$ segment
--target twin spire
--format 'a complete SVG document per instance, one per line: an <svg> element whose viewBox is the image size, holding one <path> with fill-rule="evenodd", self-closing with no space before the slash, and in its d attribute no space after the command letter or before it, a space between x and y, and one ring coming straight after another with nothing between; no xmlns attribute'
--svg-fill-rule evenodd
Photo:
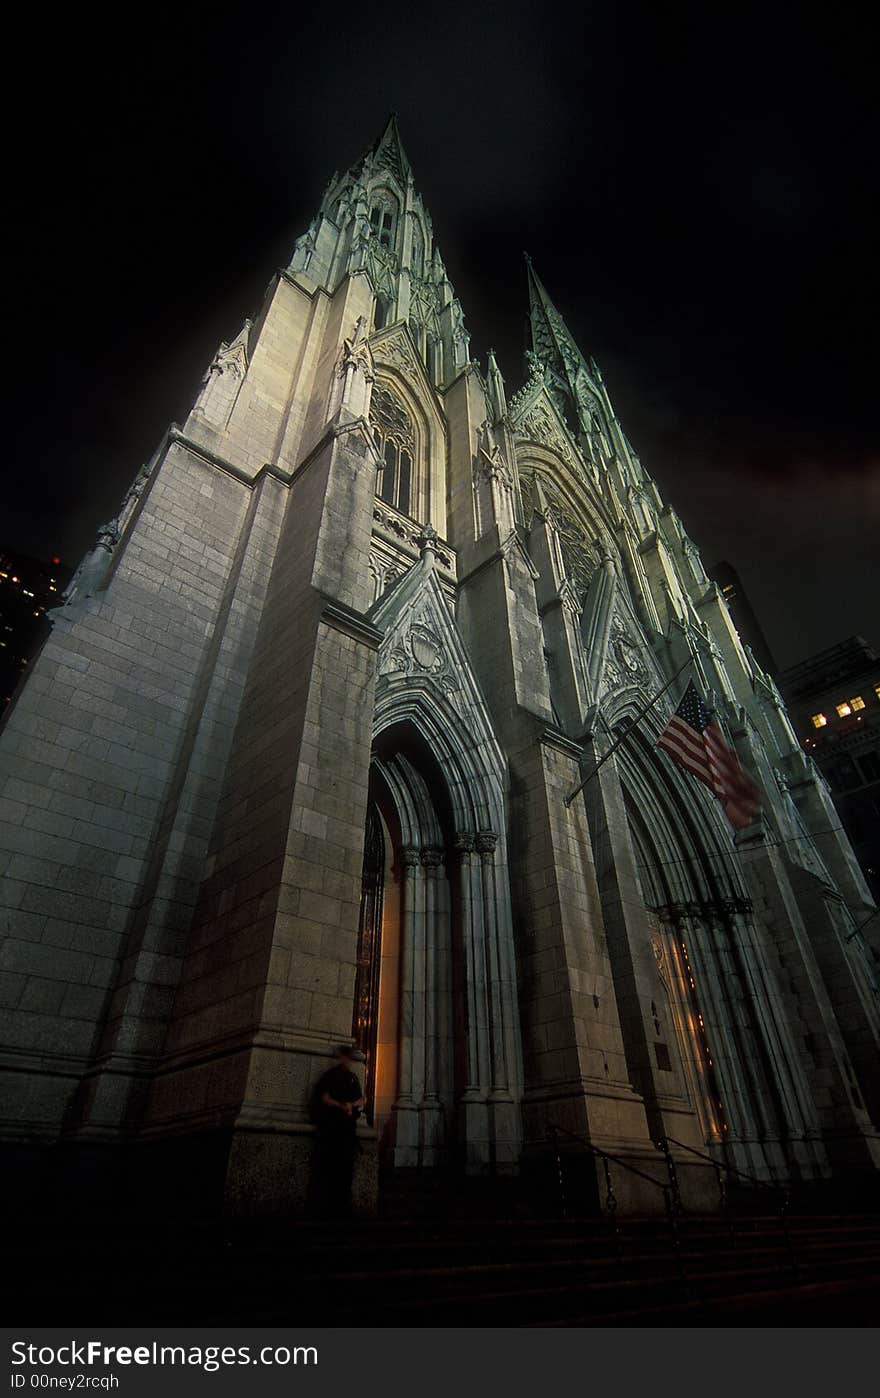
<svg viewBox="0 0 880 1398"><path fill-rule="evenodd" d="M585 359L535 271L530 257L525 253L529 293L529 312L532 348L529 357L533 372L543 372L549 389L567 418L575 422L580 416L579 407L583 402L585 387L595 392L602 378L594 361ZM387 168L404 187L413 173L402 143L396 112L391 112L382 133L364 155L376 165ZM493 408L499 418L506 410L503 382L493 351L489 351L488 381Z"/></svg>
<svg viewBox="0 0 880 1398"><path fill-rule="evenodd" d="M532 347L530 361L533 371L543 368L548 388L569 421L580 420L585 400L585 390L595 397L601 377L594 360L586 360L535 271L530 256L525 254L529 292L529 311Z"/></svg>

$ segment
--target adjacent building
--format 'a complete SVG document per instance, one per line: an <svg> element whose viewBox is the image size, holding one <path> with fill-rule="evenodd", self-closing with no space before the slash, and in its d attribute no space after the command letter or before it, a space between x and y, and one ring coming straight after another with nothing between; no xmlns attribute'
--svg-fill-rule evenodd
<svg viewBox="0 0 880 1398"><path fill-rule="evenodd" d="M355 1037L368 1059L358 1197L370 1209L387 1182L510 1175L545 1197L554 1177L547 1133L556 1128L587 1170L606 1153L663 1182L665 1139L687 1200L705 1208L717 1201L713 1158L768 1179L873 1179L880 1156L876 960L860 927L873 903L822 776L801 745L776 684L742 641L682 522L627 439L597 365L578 348L533 268L527 270L533 346L523 381L510 393L492 351L480 361L393 120L373 147L331 185L255 316L217 348L185 423L172 425L77 572L0 734L2 898L2 1128L21 1191L47 1161L75 1169L103 1196L135 1172L139 1199L190 1191L233 1208L302 1208L309 1192L310 1090L338 1040ZM717 801L654 744L690 676L765 793L761 816L735 834ZM613 1164L621 1207L659 1207L660 1190ZM682 674L642 719L645 702Z"/></svg>
<svg viewBox="0 0 880 1398"><path fill-rule="evenodd" d="M737 570L728 562L722 561L707 570L708 576L719 586L726 606L742 641L751 651L760 667L769 674L776 676L778 669L764 632Z"/></svg>
<svg viewBox="0 0 880 1398"><path fill-rule="evenodd" d="M70 572L57 556L47 561L3 548L0 552L0 713L10 701L30 662L37 652L48 631L47 614L61 603L63 592L70 578Z"/></svg>
<svg viewBox="0 0 880 1398"><path fill-rule="evenodd" d="M875 899L880 895L880 656L862 637L854 636L784 671L779 678L798 736L831 787L835 803Z"/></svg>

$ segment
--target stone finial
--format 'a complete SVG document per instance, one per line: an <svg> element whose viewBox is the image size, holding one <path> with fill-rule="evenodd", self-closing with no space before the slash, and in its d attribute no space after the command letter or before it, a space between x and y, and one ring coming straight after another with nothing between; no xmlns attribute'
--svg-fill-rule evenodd
<svg viewBox="0 0 880 1398"><path fill-rule="evenodd" d="M436 554L436 542L438 538L437 532L431 523L427 522L423 526L416 540L420 553L420 557L427 567L432 567Z"/></svg>
<svg viewBox="0 0 880 1398"><path fill-rule="evenodd" d="M493 422L500 422L506 416L507 406L502 377L496 361L494 349L490 349L488 353L487 370L487 380L488 400Z"/></svg>

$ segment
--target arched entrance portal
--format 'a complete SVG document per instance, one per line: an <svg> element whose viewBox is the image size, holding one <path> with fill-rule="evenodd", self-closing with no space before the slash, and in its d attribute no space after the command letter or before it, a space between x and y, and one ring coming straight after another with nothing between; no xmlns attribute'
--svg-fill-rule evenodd
<svg viewBox="0 0 880 1398"><path fill-rule="evenodd" d="M521 1071L504 843L502 832L474 819L463 830L457 816L463 789L454 800L449 777L414 722L389 723L376 740L371 771L353 1030L366 1059L367 1114L378 1132L383 1165L399 1170L459 1167L472 1173L515 1169L519 1155Z"/></svg>
<svg viewBox="0 0 880 1398"><path fill-rule="evenodd" d="M373 1113L383 1161L399 1171L455 1163L470 1173L517 1170L521 1147L520 1103L523 1079L505 823L506 763L456 625L450 600L434 569L435 535L427 525L421 539L421 558L378 599L368 617L381 633L373 728L370 804L384 840L381 920L377 936L379 971L364 953L360 984L376 984Z"/></svg>
<svg viewBox="0 0 880 1398"><path fill-rule="evenodd" d="M655 753L656 733L637 732L621 749L620 769L626 813L635 854L637 879L646 911L653 949L675 1033L689 1096L700 1121L704 1140L742 1169L768 1177L798 1169L810 1175L817 1164L810 1142L816 1126L802 1069L789 1039L768 952L737 864L735 851L719 811Z"/></svg>

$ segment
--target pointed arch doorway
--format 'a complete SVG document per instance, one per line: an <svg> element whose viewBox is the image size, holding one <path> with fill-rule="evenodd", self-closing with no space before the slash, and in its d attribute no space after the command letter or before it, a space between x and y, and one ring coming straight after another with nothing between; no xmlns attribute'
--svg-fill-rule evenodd
<svg viewBox="0 0 880 1398"><path fill-rule="evenodd" d="M460 827L450 786L450 777L415 724L404 721L390 724L377 738L371 770L354 1008L354 1035L364 1053L367 1114L379 1137L380 1160L387 1171L457 1170L473 1174L515 1170L519 1157L521 1072L504 843L495 829Z"/></svg>
<svg viewBox="0 0 880 1398"><path fill-rule="evenodd" d="M637 731L621 749L620 770L625 810L635 856L636 880L645 910L654 957L673 1028L688 1094L698 1118L705 1146L717 1150L739 1168L768 1177L798 1167L790 1148L792 1138L802 1138L811 1131L807 1084L783 1022L771 1012L777 998L771 966L721 813L655 753L659 724L653 734Z"/></svg>

